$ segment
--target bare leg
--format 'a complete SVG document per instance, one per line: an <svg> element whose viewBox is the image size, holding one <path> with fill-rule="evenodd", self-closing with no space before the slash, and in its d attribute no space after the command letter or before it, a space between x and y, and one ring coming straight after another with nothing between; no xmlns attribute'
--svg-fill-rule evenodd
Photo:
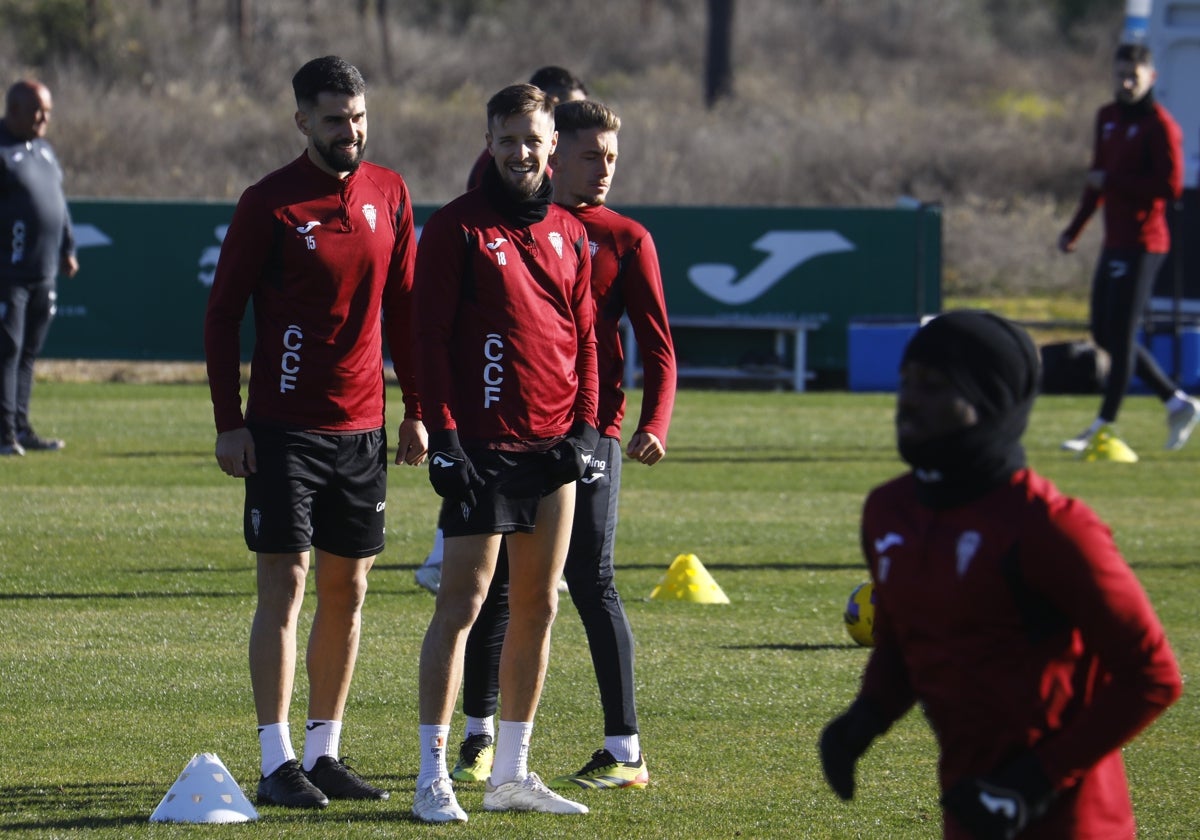
<svg viewBox="0 0 1200 840"><path fill-rule="evenodd" d="M445 538L441 585L438 590L435 611L425 636L420 656L419 701L419 723L449 725L456 702L462 677L463 658L467 635L476 618L487 591L495 566L501 539L500 535L473 535Z"/></svg>
<svg viewBox="0 0 1200 840"><path fill-rule="evenodd" d="M259 726L287 721L294 680L298 617L304 594L304 588L309 562L308 552L289 554L258 554L257 559L257 582L258 600L250 634L249 661L257 719Z"/></svg>
<svg viewBox="0 0 1200 840"><path fill-rule="evenodd" d="M361 626L361 611L368 585L367 576L376 558L353 559L343 557L316 550L316 585L317 605L308 644L306 662L310 684L309 719L342 720L357 657Z"/></svg>
<svg viewBox="0 0 1200 840"><path fill-rule="evenodd" d="M534 534L513 533L507 536L510 574L509 595L510 621L501 657L500 676L502 721L532 722L539 701L548 662L551 630L558 604L557 583L564 567L574 512L575 486L573 482L544 497L539 505Z"/></svg>

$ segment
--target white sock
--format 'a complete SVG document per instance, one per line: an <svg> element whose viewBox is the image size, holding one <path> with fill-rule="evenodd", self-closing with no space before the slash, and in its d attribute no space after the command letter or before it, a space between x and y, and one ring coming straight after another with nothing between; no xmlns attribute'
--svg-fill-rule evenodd
<svg viewBox="0 0 1200 840"><path fill-rule="evenodd" d="M640 756L640 745L638 733L633 735L611 736L606 735L604 740L605 748L616 760L624 762L636 762Z"/></svg>
<svg viewBox="0 0 1200 840"><path fill-rule="evenodd" d="M450 727L446 725L432 725L420 724L419 735L421 749L419 770L416 784L418 789L429 786L439 778L449 780L446 758L447 744Z"/></svg>
<svg viewBox="0 0 1200 840"><path fill-rule="evenodd" d="M482 734L491 737L495 740L494 716L480 717L467 716L464 733L466 738L478 734Z"/></svg>
<svg viewBox="0 0 1200 840"><path fill-rule="evenodd" d="M491 773L491 784L497 785L525 778L528 774L528 756L533 726L533 722L508 721L500 720L494 763Z"/></svg>
<svg viewBox="0 0 1200 840"><path fill-rule="evenodd" d="M306 723L306 732L302 765L306 771L310 771L321 756L329 756L339 758L340 737L342 729L342 721L310 719Z"/></svg>
<svg viewBox="0 0 1200 840"><path fill-rule="evenodd" d="M1103 426L1116 421L1109 421L1098 416L1089 427L1086 433L1089 436L1095 433Z"/></svg>
<svg viewBox="0 0 1200 840"><path fill-rule="evenodd" d="M444 535L442 529L439 528L435 530L434 541L430 551L423 563L424 566L442 566L444 551Z"/></svg>
<svg viewBox="0 0 1200 840"><path fill-rule="evenodd" d="M263 777L267 777L287 761L296 759L290 736L290 729L289 722L284 722L259 726L258 730L261 752L261 773Z"/></svg>
<svg viewBox="0 0 1200 840"><path fill-rule="evenodd" d="M1177 410L1190 402L1190 399L1186 393L1181 390L1176 390L1172 396L1166 402L1166 408L1169 413Z"/></svg>

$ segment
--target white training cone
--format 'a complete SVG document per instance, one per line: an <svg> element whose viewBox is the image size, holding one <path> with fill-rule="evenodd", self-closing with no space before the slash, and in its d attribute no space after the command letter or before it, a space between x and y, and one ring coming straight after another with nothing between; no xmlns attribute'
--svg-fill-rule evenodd
<svg viewBox="0 0 1200 840"><path fill-rule="evenodd" d="M235 823L257 820L258 814L218 756L212 753L195 754L149 818L151 822L204 823Z"/></svg>

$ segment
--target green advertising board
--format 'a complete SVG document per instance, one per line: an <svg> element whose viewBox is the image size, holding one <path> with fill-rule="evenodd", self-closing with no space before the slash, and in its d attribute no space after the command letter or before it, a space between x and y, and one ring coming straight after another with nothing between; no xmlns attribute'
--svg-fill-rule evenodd
<svg viewBox="0 0 1200 840"><path fill-rule="evenodd" d="M941 309L941 215L938 206L916 205L911 207L880 209L631 207L622 210L648 227L658 248L670 316L720 317L731 322L821 316L825 324L808 336L808 367L823 374L844 374L847 364L847 329L850 321L865 319L908 319ZM710 353L719 358L697 358L698 363L737 364L742 357L733 338L714 334L695 337L693 347L685 346L686 336L676 336L680 355ZM754 336L741 335L740 341L754 341Z"/></svg>
<svg viewBox="0 0 1200 840"><path fill-rule="evenodd" d="M70 202L80 264L78 276L59 280L58 314L42 356L64 358L182 361L203 359L203 316L220 248L233 210L232 203L206 203L76 200Z"/></svg>
<svg viewBox="0 0 1200 840"><path fill-rule="evenodd" d="M816 371L845 373L847 323L861 318L909 318L940 309L941 217L935 206L882 209L635 207L616 208L646 225L657 243L670 315L739 319L821 316L824 325L809 336L808 365ZM202 360L202 317L224 234L233 211L233 203L72 200L81 267L78 277L60 281L59 318L52 330L43 356L55 358ZM735 337L712 335L695 352L738 354ZM418 225L437 207L424 204L415 208Z"/></svg>

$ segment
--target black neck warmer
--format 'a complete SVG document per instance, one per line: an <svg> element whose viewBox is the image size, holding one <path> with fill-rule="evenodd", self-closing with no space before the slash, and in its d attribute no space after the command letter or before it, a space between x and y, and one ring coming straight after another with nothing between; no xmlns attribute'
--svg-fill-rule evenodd
<svg viewBox="0 0 1200 840"><path fill-rule="evenodd" d="M553 190L551 180L543 176L542 183L532 197L518 198L506 187L494 164L486 167L482 180L482 189L490 204L510 222L517 227L528 227L543 220L546 216L553 197Z"/></svg>
<svg viewBox="0 0 1200 840"><path fill-rule="evenodd" d="M1117 100L1118 111L1123 122L1131 122L1136 121L1152 111L1156 101L1153 89L1149 89L1143 98L1133 103L1124 103Z"/></svg>
<svg viewBox="0 0 1200 840"><path fill-rule="evenodd" d="M943 372L963 396L975 407L979 419L976 425L918 445L900 444L900 456L913 468L920 503L933 508L949 508L977 499L1006 481L1027 463L1021 441L1038 388L1039 359L1036 347L1024 330L988 312L958 311L939 316L920 329L907 346L902 362L916 361Z"/></svg>

